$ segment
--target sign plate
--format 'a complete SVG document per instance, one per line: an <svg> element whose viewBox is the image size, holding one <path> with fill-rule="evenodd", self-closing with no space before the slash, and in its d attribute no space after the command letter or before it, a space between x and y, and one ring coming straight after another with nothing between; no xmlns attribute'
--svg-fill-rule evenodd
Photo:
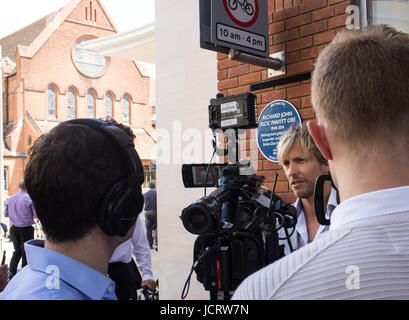
<svg viewBox="0 0 409 320"><path fill-rule="evenodd" d="M301 124L301 118L295 106L289 102L284 100L276 100L267 105L260 114L258 122L257 135L257 140L258 148L265 158L273 162L278 162L277 155L277 146L282 134L292 126Z"/></svg>
<svg viewBox="0 0 409 320"><path fill-rule="evenodd" d="M233 48L246 53L265 57L269 57L268 26L268 13L267 0L211 0L211 41L215 46Z"/></svg>

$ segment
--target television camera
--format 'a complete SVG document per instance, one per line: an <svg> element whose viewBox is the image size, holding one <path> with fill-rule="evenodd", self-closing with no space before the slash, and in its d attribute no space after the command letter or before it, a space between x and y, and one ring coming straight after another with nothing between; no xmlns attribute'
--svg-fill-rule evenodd
<svg viewBox="0 0 409 320"><path fill-rule="evenodd" d="M198 235L194 243L193 258L194 262L182 293L182 300L186 297L189 288L191 275L195 270L197 278L210 293L210 300L229 300L238 286L247 276L284 256L284 245L279 245L279 240L287 239L291 247L289 229L294 233L297 216L295 208L281 200L274 192L277 176L271 191L262 186L265 177L256 174L255 170L248 164L243 164L239 162L238 129L257 128L257 113L256 96L250 93L246 93L227 97L220 95L210 100L209 111L209 127L214 130L234 130L236 137L234 141L235 146L227 145L227 150L218 150L215 139L213 143L214 151L221 155L229 155L229 163L215 164L183 164L182 175L185 187L217 187L214 191L194 202L182 210L181 219L186 230L191 233ZM281 227L285 230L286 238L279 238L278 231ZM228 154L233 150L234 155Z"/></svg>

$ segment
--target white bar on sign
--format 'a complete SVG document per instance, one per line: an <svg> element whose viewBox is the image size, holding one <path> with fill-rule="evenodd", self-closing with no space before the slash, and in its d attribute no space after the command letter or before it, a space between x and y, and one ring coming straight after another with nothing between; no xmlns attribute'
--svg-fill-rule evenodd
<svg viewBox="0 0 409 320"><path fill-rule="evenodd" d="M231 43L245 47L264 52L266 47L266 41L264 37L254 33L249 32L219 23L217 23L216 29L216 34L217 40Z"/></svg>

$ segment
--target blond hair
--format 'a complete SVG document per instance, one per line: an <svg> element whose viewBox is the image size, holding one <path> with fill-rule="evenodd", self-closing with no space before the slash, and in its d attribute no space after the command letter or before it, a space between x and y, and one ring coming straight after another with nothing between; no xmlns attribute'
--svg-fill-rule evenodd
<svg viewBox="0 0 409 320"><path fill-rule="evenodd" d="M308 159L314 158L321 164L327 165L328 163L319 150L316 146L309 132L307 127L304 125L297 125L289 128L280 138L279 142L277 146L277 157L280 165L283 165L284 161L288 156L293 146L298 142L300 142L301 147Z"/></svg>
<svg viewBox="0 0 409 320"><path fill-rule="evenodd" d="M368 26L360 30L345 30L339 33L333 40L319 55L312 78L312 104L318 118L326 119L333 134L347 143L356 147L355 142L364 147L371 138L381 142L385 137L405 135L409 138L409 39L408 35L386 25Z"/></svg>

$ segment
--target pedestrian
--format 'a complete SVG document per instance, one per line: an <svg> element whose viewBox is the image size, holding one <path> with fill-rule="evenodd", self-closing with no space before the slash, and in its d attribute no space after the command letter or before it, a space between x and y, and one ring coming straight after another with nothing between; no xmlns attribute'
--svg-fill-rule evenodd
<svg viewBox="0 0 409 320"><path fill-rule="evenodd" d="M10 280L4 291L0 295L0 299L35 300L116 300L115 283L107 276L109 260L118 246L132 237L138 215L143 210L143 196L141 186L144 180L142 163L134 147L135 136L130 128L112 121L102 121L88 118L69 120L61 123L35 141L28 153L29 157L24 176L24 180L45 234L45 240L31 240L25 244L28 264Z"/></svg>
<svg viewBox="0 0 409 320"><path fill-rule="evenodd" d="M26 187L24 181L20 181L19 184L20 191L8 198L5 204L4 212L4 216L9 219L10 228L9 232L11 240L13 244L14 251L10 261L10 280L17 272L17 267L21 259L22 261L21 266L24 267L27 263L26 254L24 248L24 244L25 242L34 238L34 230L33 226L35 217L37 218L33 203L30 197L26 191Z"/></svg>
<svg viewBox="0 0 409 320"><path fill-rule="evenodd" d="M156 229L157 231L157 194L155 188L155 182L151 180L148 184L149 189L144 195L145 205L144 210L145 216L145 220L147 235L148 240L150 248L153 249L153 240L152 231ZM158 246L158 240L156 236L156 251Z"/></svg>

